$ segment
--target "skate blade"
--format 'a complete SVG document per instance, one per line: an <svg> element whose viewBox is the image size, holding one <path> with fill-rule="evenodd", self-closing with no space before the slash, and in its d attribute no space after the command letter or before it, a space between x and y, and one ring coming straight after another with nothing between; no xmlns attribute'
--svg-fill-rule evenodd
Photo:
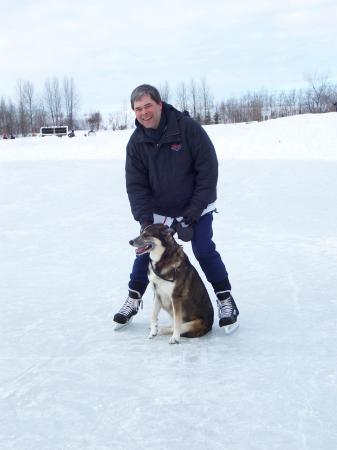
<svg viewBox="0 0 337 450"><path fill-rule="evenodd" d="M113 320L114 327L114 331L117 331L128 326L132 321L133 317L131 317L125 324L121 324L117 322L114 322Z"/></svg>
<svg viewBox="0 0 337 450"><path fill-rule="evenodd" d="M226 326L220 327L224 330L225 334L229 335L235 332L239 327L239 323L237 322L233 323L235 324L231 324Z"/></svg>

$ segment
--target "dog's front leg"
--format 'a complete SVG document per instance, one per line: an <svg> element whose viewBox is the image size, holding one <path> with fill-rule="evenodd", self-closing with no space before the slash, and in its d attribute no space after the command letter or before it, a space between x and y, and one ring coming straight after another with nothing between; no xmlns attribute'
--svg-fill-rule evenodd
<svg viewBox="0 0 337 450"><path fill-rule="evenodd" d="M169 342L171 344L178 344L180 340L181 329L182 321L182 317L181 304L179 300L179 298L177 302L177 300L172 300L173 308L173 334Z"/></svg>
<svg viewBox="0 0 337 450"><path fill-rule="evenodd" d="M149 337L150 339L156 336L158 332L158 316L161 309L161 304L159 300L157 295L155 295L155 297L153 307L151 320L150 325L150 332Z"/></svg>

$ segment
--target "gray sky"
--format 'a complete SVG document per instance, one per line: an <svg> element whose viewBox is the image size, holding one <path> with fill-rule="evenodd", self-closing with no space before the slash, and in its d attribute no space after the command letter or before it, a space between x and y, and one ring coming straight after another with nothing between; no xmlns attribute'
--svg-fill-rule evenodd
<svg viewBox="0 0 337 450"><path fill-rule="evenodd" d="M81 96L81 112L89 112L99 108L103 113L117 109L129 99L129 94L134 87L145 82L158 86L167 80L173 93L180 81L188 82L193 78L198 81L205 76L216 100L262 88L270 90L298 87L304 84L304 74L324 73L337 83L337 0L331 0L203 0L137 1L125 0L55 0L0 0L2 14L0 32L0 96L14 98L17 79L32 81L37 93L42 91L46 78L73 76Z"/></svg>

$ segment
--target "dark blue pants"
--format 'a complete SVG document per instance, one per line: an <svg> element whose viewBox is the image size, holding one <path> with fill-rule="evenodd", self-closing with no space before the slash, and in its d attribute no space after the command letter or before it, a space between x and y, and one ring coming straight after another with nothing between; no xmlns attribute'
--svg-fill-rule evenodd
<svg viewBox="0 0 337 450"><path fill-rule="evenodd" d="M207 279L212 285L215 291L226 290L230 290L231 288L228 278L228 273L219 253L216 251L216 247L212 239L213 235L212 223L213 221L213 213L208 213L200 217L198 222L193 225L194 231L194 236L191 242L193 252L201 267ZM129 288L139 291L143 295L149 282L147 274L149 262L149 254L147 253L136 257L130 276Z"/></svg>

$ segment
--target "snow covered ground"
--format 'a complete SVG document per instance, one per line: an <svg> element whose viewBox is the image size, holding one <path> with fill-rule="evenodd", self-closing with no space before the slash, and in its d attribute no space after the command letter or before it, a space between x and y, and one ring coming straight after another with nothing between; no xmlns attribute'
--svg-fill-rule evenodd
<svg viewBox="0 0 337 450"><path fill-rule="evenodd" d="M337 446L337 209L337 113L323 115L291 117L262 123L210 126L205 128L216 145L220 162L218 213L214 221L215 240L226 264L240 311L240 330L231 336L225 336L216 324L212 332L201 339L182 339L181 345L169 346L167 335L148 340L148 323L152 302L151 289L144 296L144 308L129 328L115 332L110 319L125 299L128 278L134 254L127 241L138 233L138 226L132 219L124 186L124 150L131 131L98 133L96 137L85 137L81 132L74 138L29 138L0 142L0 450L106 450L110 449L179 450L334 450ZM183 246L194 262L188 243ZM161 323L168 323L162 312Z"/></svg>

